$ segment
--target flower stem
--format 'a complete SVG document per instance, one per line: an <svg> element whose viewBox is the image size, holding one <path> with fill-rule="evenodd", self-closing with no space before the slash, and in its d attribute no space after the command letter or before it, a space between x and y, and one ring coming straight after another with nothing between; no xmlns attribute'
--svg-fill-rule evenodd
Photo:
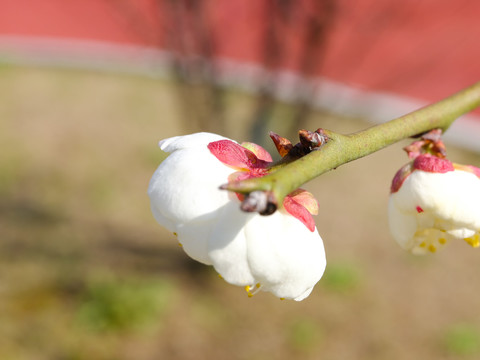
<svg viewBox="0 0 480 360"><path fill-rule="evenodd" d="M406 138L421 134L437 128L446 131L456 118L480 106L480 82L479 82L451 96L440 101L393 120L380 124L350 135L343 135L324 130L329 139L327 143L317 150L301 158L286 164L282 163L272 169L271 173L265 177L250 179L228 184L222 188L237 192L248 193L259 190L271 192L279 205L284 197L305 183L322 174L349 162L363 157Z"/></svg>

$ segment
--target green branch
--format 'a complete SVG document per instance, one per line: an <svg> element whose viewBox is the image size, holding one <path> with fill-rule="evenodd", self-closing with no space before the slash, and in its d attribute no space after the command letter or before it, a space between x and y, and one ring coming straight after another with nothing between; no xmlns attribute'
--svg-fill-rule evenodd
<svg viewBox="0 0 480 360"><path fill-rule="evenodd" d="M319 149L301 158L286 164L281 163L273 168L271 173L265 177L250 179L228 184L221 188L247 194L259 191L268 192L268 198L273 199L277 204L281 204L284 197L305 183L322 174L349 162L363 157L406 138L421 134L437 128L447 130L454 120L460 116L480 106L480 82L479 82L443 100L398 118L350 135L342 135L324 129L329 141Z"/></svg>

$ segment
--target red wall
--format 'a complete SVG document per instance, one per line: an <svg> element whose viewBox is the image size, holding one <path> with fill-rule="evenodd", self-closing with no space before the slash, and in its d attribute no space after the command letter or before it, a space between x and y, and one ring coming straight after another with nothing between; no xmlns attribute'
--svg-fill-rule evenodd
<svg viewBox="0 0 480 360"><path fill-rule="evenodd" d="M395 0L336 0L332 14L325 18L330 30L326 39L325 48L310 49L314 62L310 72L315 75L324 75L335 80L377 90L384 90L432 101L437 100L480 80L480 2L473 0ZM178 17L167 7L170 1L144 0L0 0L0 35L16 35L104 41L123 44L132 44L179 49L178 44L173 44L179 26L196 31L189 23L179 23L187 18L197 19L211 36L215 55L243 61L262 62L263 34L272 10L270 0L207 0L202 2L201 11L190 12L180 9L184 17ZM320 2L313 0L299 0L288 14L288 22L274 22L279 36L278 40L284 55L276 66L287 69L298 70L302 52L300 45L305 34L305 24L316 14L323 12L314 6ZM183 48L195 52L195 45L187 36L184 40ZM315 59L316 49L322 53Z"/></svg>

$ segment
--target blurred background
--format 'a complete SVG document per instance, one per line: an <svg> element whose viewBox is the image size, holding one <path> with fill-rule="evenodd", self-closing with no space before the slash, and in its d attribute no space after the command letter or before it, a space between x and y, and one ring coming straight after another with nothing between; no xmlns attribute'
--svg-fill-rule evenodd
<svg viewBox="0 0 480 360"><path fill-rule="evenodd" d="M403 114L447 96L480 80L480 22L480 3L472 0L445 1L341 0L135 0L0 0L0 359L382 359L477 359L480 355L480 289L476 276L480 271L477 251L460 242L433 256L416 257L401 251L388 233L386 207L391 177L408 159L401 149L408 140L324 175L305 186L321 203L316 223L325 243L328 263L326 273L309 298L301 302L280 301L268 293L260 293L249 299L243 289L225 284L211 268L194 263L181 251L172 235L153 221L146 192L150 177L165 155L156 147L159 139L199 131L211 131L242 141L254 141L272 150L268 136L269 129L294 140L299 129L325 128L342 133L352 133ZM457 121L447 134L448 154L452 161L480 166L480 113L475 111Z"/></svg>

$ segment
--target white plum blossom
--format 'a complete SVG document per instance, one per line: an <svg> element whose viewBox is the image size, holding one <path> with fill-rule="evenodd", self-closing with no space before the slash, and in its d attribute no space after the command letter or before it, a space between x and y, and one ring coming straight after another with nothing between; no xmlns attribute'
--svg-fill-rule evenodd
<svg viewBox="0 0 480 360"><path fill-rule="evenodd" d="M218 188L233 171L227 167L219 165L219 161L211 154L206 145L211 142L224 139L218 135L206 133L199 133L191 135L168 138L159 142L160 149L170 154L158 167L150 181L148 192L151 202L151 210L157 222L178 236L185 251L192 258L200 262L211 265L207 252L207 241L210 235L212 226L216 223L221 208L230 201L229 194L224 191L219 191Z"/></svg>
<svg viewBox="0 0 480 360"><path fill-rule="evenodd" d="M192 258L205 264L212 265L223 279L232 284L245 287L250 297L258 290L268 291L280 298L301 300L308 296L323 274L326 264L325 254L322 240L316 229L312 216L318 209L318 204L311 194L299 189L288 196L279 210L270 216L262 216L256 213L245 213L240 210L240 195L218 189L221 185L233 181L262 176L267 173L267 166L272 160L267 151L255 144L249 143L239 144L229 139L211 133L197 133L190 135L174 137L160 141L160 149L171 154L160 165L151 179L148 192L154 217L163 226L174 233L185 251Z"/></svg>
<svg viewBox="0 0 480 360"><path fill-rule="evenodd" d="M390 230L393 236L402 248L417 254L436 251L452 240L457 239L463 239L473 247L480 247L480 169L470 166L455 164L447 160L428 154L422 154L398 171L392 182L391 193L388 206L388 214Z"/></svg>

